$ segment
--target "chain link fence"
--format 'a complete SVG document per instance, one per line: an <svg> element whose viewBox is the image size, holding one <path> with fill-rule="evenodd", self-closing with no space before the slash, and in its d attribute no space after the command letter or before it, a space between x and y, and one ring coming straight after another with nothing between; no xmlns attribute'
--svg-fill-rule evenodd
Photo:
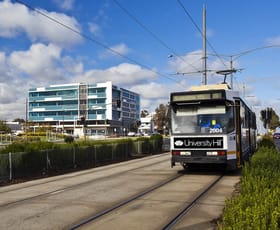
<svg viewBox="0 0 280 230"><path fill-rule="evenodd" d="M0 154L0 184L10 181L19 179L33 178L51 175L54 175L79 169L91 168L110 163L124 161L147 154L152 154L161 153L163 150L163 145L155 140L149 141L142 141L123 143L112 143L103 145L83 146L82 147L76 146L69 148L49 149L41 151L31 152L21 152L4 154ZM165 147L164 151L168 151L166 147Z"/></svg>

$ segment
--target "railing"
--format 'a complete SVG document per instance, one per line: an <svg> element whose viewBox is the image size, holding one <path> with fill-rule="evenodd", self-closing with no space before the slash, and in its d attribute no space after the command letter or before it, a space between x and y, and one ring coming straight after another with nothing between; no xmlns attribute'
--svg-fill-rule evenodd
<svg viewBox="0 0 280 230"><path fill-rule="evenodd" d="M23 179L41 176L59 172L60 171L70 170L74 168L92 168L107 163L119 161L124 161L143 154L149 154L160 153L164 151L169 151L169 149L163 148L157 140L147 140L145 141L141 141L118 143L112 143L83 147L75 147L67 149L52 149L41 151L27 152L0 154L0 184L16 179Z"/></svg>
<svg viewBox="0 0 280 230"><path fill-rule="evenodd" d="M55 99L52 101L57 101L57 98L60 98L64 100L78 100L78 95L51 95L49 96L30 96L29 99L30 102L35 101L35 102L38 101L45 101L45 99L53 99L51 98Z"/></svg>
<svg viewBox="0 0 280 230"><path fill-rule="evenodd" d="M74 105L69 105L65 106L61 105L45 106L46 105L42 106L30 106L30 112L34 111L35 113L36 111L36 109L45 109L43 110L44 111L40 110L37 112L53 111L66 111L64 112L71 110L78 110L78 105L76 104L72 104Z"/></svg>
<svg viewBox="0 0 280 230"><path fill-rule="evenodd" d="M53 119L53 121L72 121L76 120L76 116L78 115L62 115L58 116L51 116ZM30 121L45 121L45 118L50 118L50 116L34 116L30 115L29 118Z"/></svg>

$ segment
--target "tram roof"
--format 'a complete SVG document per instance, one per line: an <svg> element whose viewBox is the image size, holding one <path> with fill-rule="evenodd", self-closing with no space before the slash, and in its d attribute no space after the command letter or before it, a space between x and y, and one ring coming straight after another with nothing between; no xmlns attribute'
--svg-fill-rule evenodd
<svg viewBox="0 0 280 230"><path fill-rule="evenodd" d="M198 91L213 90L228 90L231 88L227 85L229 84L210 84L212 85L208 85L192 86L190 90L191 91Z"/></svg>

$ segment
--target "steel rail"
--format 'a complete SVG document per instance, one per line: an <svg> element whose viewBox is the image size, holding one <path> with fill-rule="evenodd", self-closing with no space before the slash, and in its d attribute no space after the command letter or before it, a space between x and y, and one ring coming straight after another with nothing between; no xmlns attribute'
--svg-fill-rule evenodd
<svg viewBox="0 0 280 230"><path fill-rule="evenodd" d="M224 175L221 175L205 189L193 199L194 200L190 203L180 212L164 227L161 229L165 230L168 230L172 228L174 226L190 211L203 196L208 192L222 179Z"/></svg>
<svg viewBox="0 0 280 230"><path fill-rule="evenodd" d="M155 190L160 188L169 183L170 183L175 180L184 175L182 174L177 174L177 175L155 185L123 201L117 204L110 208L104 210L96 214L73 225L69 227L69 230L72 230L77 229L104 216L104 215L108 214L113 211L132 202L144 196L149 193L153 192Z"/></svg>
<svg viewBox="0 0 280 230"><path fill-rule="evenodd" d="M59 192L65 192L71 189L79 188L80 186L87 185L90 183L96 183L96 182L104 179L104 177L99 178L95 179L94 179L81 183L68 186L54 190L44 193L39 194L31 197L27 197L22 199L6 203L0 205L0 210L5 207L5 208L22 203L27 201L32 200L39 198L47 197L58 193ZM162 160L157 162L146 165L140 166L139 167L128 170L122 171L113 175L115 177L140 169L148 167L159 164L159 163L166 162L166 160ZM59 181L63 179L65 180L65 178L61 178L57 180L53 180L50 182L54 182ZM32 186L36 187L35 186L43 184L47 184L49 182L44 182L46 183L42 183L34 185ZM27 186L23 188L33 187L31 186ZM10 192L12 191L8 191L6 192ZM69 177L71 178L75 177L73 176L74 177ZM19 188L17 191L20 190Z"/></svg>
<svg viewBox="0 0 280 230"><path fill-rule="evenodd" d="M1 188L5 188L0 186L0 194L3 193L9 192L22 190L23 189L37 186L59 181L61 180L65 180L65 177L62 176L67 176L67 180L69 178L73 178L93 173L92 170L96 169L97 171L98 172L107 170L107 167L111 167L113 169L119 167L121 163L127 163L128 165L135 164L139 162L138 159L131 159L133 160L124 161L116 163L109 164L107 165L89 168L82 170L74 171L64 174L57 175L48 177L44 177L36 180L40 180L49 179L48 181L38 183L25 186L18 188L14 188L1 191ZM124 171L127 172L131 171L155 164L156 163L151 163L153 164L138 167L133 169L128 170ZM166 155L170 153L166 153L162 154L154 155L152 157L153 158L158 158ZM151 159L151 157L152 156L149 156L141 158L141 161L146 161L150 159ZM26 181L22 183L25 183L29 181ZM159 163L163 162L164 161L160 161ZM74 175L69 175L71 174L76 174ZM56 177L61 177L59 178L54 178ZM14 184L12 185L16 185L18 184Z"/></svg>

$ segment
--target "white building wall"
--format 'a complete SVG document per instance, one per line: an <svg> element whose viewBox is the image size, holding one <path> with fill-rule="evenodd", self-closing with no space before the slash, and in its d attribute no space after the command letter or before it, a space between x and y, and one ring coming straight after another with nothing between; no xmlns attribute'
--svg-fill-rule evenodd
<svg viewBox="0 0 280 230"><path fill-rule="evenodd" d="M106 87L106 103L105 101L106 105L106 119L112 120L112 82L107 82L103 83L97 83L97 87Z"/></svg>
<svg viewBox="0 0 280 230"><path fill-rule="evenodd" d="M154 127L153 116L151 115L146 116L148 117L140 118L141 124L139 128L139 131L142 133L147 133L151 132L150 133L154 132Z"/></svg>

